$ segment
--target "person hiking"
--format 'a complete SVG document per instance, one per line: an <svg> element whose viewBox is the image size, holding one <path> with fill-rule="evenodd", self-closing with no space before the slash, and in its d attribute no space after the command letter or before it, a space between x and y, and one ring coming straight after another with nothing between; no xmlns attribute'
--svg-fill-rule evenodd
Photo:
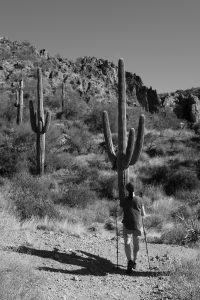
<svg viewBox="0 0 200 300"><path fill-rule="evenodd" d="M136 269L136 262L139 249L139 237L141 236L142 226L142 217L146 216L145 215L145 212L141 197L135 195L134 190L134 186L133 184L129 182L126 186L127 192L128 190L128 196L124 199L124 203L122 208L121 206L117 215L118 216L122 216L123 214L123 221L122 219L123 227L124 247L126 256L127 258L127 274L131 274L132 270L132 269ZM133 238L133 258L132 260L131 241Z"/></svg>

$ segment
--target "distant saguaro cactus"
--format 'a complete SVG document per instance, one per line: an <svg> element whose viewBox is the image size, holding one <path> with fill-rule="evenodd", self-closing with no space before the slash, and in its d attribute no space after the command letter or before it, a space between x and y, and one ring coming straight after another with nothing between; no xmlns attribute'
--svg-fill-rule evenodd
<svg viewBox="0 0 200 300"><path fill-rule="evenodd" d="M64 106L65 96L65 84L63 80L62 85L62 94L61 105L62 113L64 112L64 108L65 104Z"/></svg>
<svg viewBox="0 0 200 300"><path fill-rule="evenodd" d="M125 74L124 63L123 59L119 59L118 66L118 115L118 153L116 154L114 149L112 140L112 136L110 128L108 115L106 111L103 112L103 126L105 139L107 147L108 155L114 169L116 169L118 173L118 186L119 192L120 206L123 206L123 202L126 195L126 185L129 181L129 166L134 165L138 161L140 154L142 150L144 137L144 115L140 115L137 137L135 144L134 143L135 135L135 131L132 127L129 132L128 143L127 142L127 136L126 113L126 89Z"/></svg>
<svg viewBox="0 0 200 300"><path fill-rule="evenodd" d="M15 106L17 109L17 113L16 122L19 126L22 122L23 118L23 80L20 80L19 84L19 88L16 91L16 101Z"/></svg>
<svg viewBox="0 0 200 300"><path fill-rule="evenodd" d="M44 118L43 99L43 92L42 77L42 73L40 68L38 68L37 73L38 81L37 85L38 101L37 112L34 111L34 107L32 101L29 102L30 114L30 118L32 130L36 133L37 137L36 146L36 152L37 170L37 174L41 176L44 172L45 150L45 133L48 131L51 119L51 115L49 111L48 113L47 111L46 118Z"/></svg>

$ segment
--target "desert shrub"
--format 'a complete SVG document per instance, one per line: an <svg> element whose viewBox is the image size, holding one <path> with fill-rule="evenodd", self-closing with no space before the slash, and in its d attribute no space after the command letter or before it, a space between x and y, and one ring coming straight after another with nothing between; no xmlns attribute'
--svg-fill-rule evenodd
<svg viewBox="0 0 200 300"><path fill-rule="evenodd" d="M13 174L17 172L17 164L19 157L19 155L11 150L12 149L3 148L5 149L1 149L0 154L0 175L3 176L8 176L8 177L13 175Z"/></svg>
<svg viewBox="0 0 200 300"><path fill-rule="evenodd" d="M139 119L141 114L145 114L146 115L145 111L140 107L131 107L133 108L128 108L127 111L127 129L129 130L131 128L135 128L136 132L138 127L139 121Z"/></svg>
<svg viewBox="0 0 200 300"><path fill-rule="evenodd" d="M88 125L89 129L93 132L102 132L103 130L103 126L102 117L103 111L107 111L109 116L109 120L111 131L112 133L117 132L117 120L118 122L117 113L117 104L114 102L108 104L96 102L91 108L90 111L85 119L85 123Z"/></svg>
<svg viewBox="0 0 200 300"><path fill-rule="evenodd" d="M160 108L158 112L156 113L150 114L152 113L146 113L146 127L150 129L155 129L159 131L164 130L169 128L171 129L175 129L175 130L180 128L180 124L181 120L177 118L176 114L170 109L165 108L165 109Z"/></svg>
<svg viewBox="0 0 200 300"><path fill-rule="evenodd" d="M75 224L81 224L81 226L85 225L85 226L89 227L90 230L95 231L98 227L98 223L105 223L109 217L110 211L115 204L116 201L108 201L105 199L99 199L97 198L92 201L85 206L87 207L81 208L73 207L65 206L67 207L62 206L62 212L61 210L62 217L63 219L68 221L68 223Z"/></svg>
<svg viewBox="0 0 200 300"><path fill-rule="evenodd" d="M56 210L53 202L51 196L49 189L49 185L50 183L46 180L38 177L34 177L26 173L21 173L16 176L11 183L9 199L10 201L10 208L13 213L22 221L29 219L32 217L41 218L47 216L51 218L55 218L59 216Z"/></svg>
<svg viewBox="0 0 200 300"><path fill-rule="evenodd" d="M94 159L89 161L88 160L88 164L90 168L94 168L100 170L106 170L110 169L109 164L105 161L105 157L101 158L103 157L101 157L97 154L98 155L95 155Z"/></svg>
<svg viewBox="0 0 200 300"><path fill-rule="evenodd" d="M71 169L74 162L74 157L68 153L52 153L50 152L46 154L45 159L45 172L50 173L62 169Z"/></svg>
<svg viewBox="0 0 200 300"><path fill-rule="evenodd" d="M186 203L190 205L191 206L195 205L199 203L200 203L200 192L197 188L197 190L189 191L178 190L175 194L175 197L180 201L184 203Z"/></svg>
<svg viewBox="0 0 200 300"><path fill-rule="evenodd" d="M172 299L183 300L196 300L200 299L199 297L200 293L200 284L199 286L200 278L200 257L198 256L192 259L185 260L175 264L174 267L173 271L169 279L169 281L166 287L166 296L167 296Z"/></svg>
<svg viewBox="0 0 200 300"><path fill-rule="evenodd" d="M177 223L179 224L174 224L171 228L163 232L160 239L162 243L167 244L177 244L181 245L182 244L185 237L187 233L187 231L184 225Z"/></svg>
<svg viewBox="0 0 200 300"><path fill-rule="evenodd" d="M102 172L104 173L100 173L96 180L94 184L95 189L100 195L100 196L108 199L112 199L116 198L118 194L117 175L112 173L104 172L106 173Z"/></svg>
<svg viewBox="0 0 200 300"><path fill-rule="evenodd" d="M7 127L7 131L6 133L6 128L4 128L3 134L6 135L6 139L4 140L4 144L0 151L0 174L3 176L11 176L19 170L26 169L27 169L27 158L28 154L31 150L33 145L33 134L31 130L29 125L27 123L23 123L23 125L18 126L13 130L9 130Z"/></svg>
<svg viewBox="0 0 200 300"><path fill-rule="evenodd" d="M149 216L145 218L144 217L144 222L145 228L149 229L153 228L155 229L159 229L159 231L162 227L163 221L163 217L161 215L157 214L154 213Z"/></svg>
<svg viewBox="0 0 200 300"><path fill-rule="evenodd" d="M76 122L67 132L68 136L69 136L68 145L69 146L68 151L71 153L75 152L76 153L81 154L85 154L93 150L94 145L93 144L93 139L91 134L88 130L88 127L80 122Z"/></svg>
<svg viewBox="0 0 200 300"><path fill-rule="evenodd" d="M163 156L166 155L166 146L161 139L161 138L157 131L154 130L154 131L149 132L145 135L144 140L144 149L147 154L151 157L159 156Z"/></svg>
<svg viewBox="0 0 200 300"><path fill-rule="evenodd" d="M166 147L161 145L156 145L158 146L153 145L155 146L149 147L146 149L146 153L151 157L160 156L165 156L166 154Z"/></svg>
<svg viewBox="0 0 200 300"><path fill-rule="evenodd" d="M14 106L14 98L13 100L14 95L10 94L7 92L2 92L0 96L0 103L1 107L0 118L9 122L12 121L14 121L16 117L16 110Z"/></svg>
<svg viewBox="0 0 200 300"><path fill-rule="evenodd" d="M192 214L192 210L187 204L183 204L175 208L174 209L171 213L171 215L173 218L177 218L179 216L185 219L188 219Z"/></svg>
<svg viewBox="0 0 200 300"><path fill-rule="evenodd" d="M70 207L83 208L84 208L89 204L93 202L97 199L96 193L95 192L91 190L89 186L85 184L83 184L75 185L75 184L70 187L69 188L67 192L61 197L63 198L59 200L59 202L66 205Z"/></svg>
<svg viewBox="0 0 200 300"><path fill-rule="evenodd" d="M49 96L45 97L44 102L45 107L47 104L47 107L51 110L56 110L60 109L61 105L61 95L56 95L58 94L51 96Z"/></svg>
<svg viewBox="0 0 200 300"><path fill-rule="evenodd" d="M147 183L153 185L161 185L166 183L168 179L169 175L170 171L171 173L170 167L166 165L161 165L163 166L157 166L151 167L153 168L149 170L150 176L147 180Z"/></svg>
<svg viewBox="0 0 200 300"><path fill-rule="evenodd" d="M45 139L46 147L46 152L50 152L54 150L56 150L60 147L59 140L60 142L60 137L65 129L66 128L63 128L58 126L54 126L53 121L50 126L48 131L47 131Z"/></svg>
<svg viewBox="0 0 200 300"><path fill-rule="evenodd" d="M95 185L92 183L96 181L96 178L98 178L98 171L96 168L92 168L90 167L86 164L83 164L79 161L81 160L74 159L72 165L67 167L68 171L69 171L69 175L64 178L63 184L68 188L72 184L79 185L85 183L89 184L90 185L93 190L95 186Z"/></svg>
<svg viewBox="0 0 200 300"><path fill-rule="evenodd" d="M153 202L155 202L161 199L162 197L163 199L163 191L162 186L156 185L145 185L144 187L143 194L143 196L144 194L143 199L144 197L150 200L148 200L148 205L149 205Z"/></svg>
<svg viewBox="0 0 200 300"><path fill-rule="evenodd" d="M104 227L105 229L110 231L115 229L116 227L116 225L114 219L110 218L111 219L107 219L104 225Z"/></svg>
<svg viewBox="0 0 200 300"><path fill-rule="evenodd" d="M65 118L73 120L81 119L83 120L87 114L88 108L89 110L87 103L84 101L82 99L78 93L79 92L72 92L72 91L67 93L65 103L65 109L63 114L65 117Z"/></svg>
<svg viewBox="0 0 200 300"><path fill-rule="evenodd" d="M182 190L187 191L187 190L191 191L197 189L199 186L199 181L195 173L187 169L179 169L179 170L172 174L171 175L168 179L167 177L167 182L164 187L167 194L170 195L175 195L178 190Z"/></svg>

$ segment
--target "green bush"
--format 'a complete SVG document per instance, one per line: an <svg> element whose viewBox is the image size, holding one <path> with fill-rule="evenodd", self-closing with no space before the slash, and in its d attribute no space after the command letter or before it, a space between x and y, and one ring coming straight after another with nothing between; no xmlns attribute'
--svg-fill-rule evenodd
<svg viewBox="0 0 200 300"><path fill-rule="evenodd" d="M11 183L10 191L9 195L10 203L10 207L12 211L21 221L25 221L26 219L30 219L31 217L42 218L46 216L51 218L55 218L59 217L59 215L55 208L54 204L51 198L51 195L49 189L50 182L44 179L38 177L34 177L26 173L21 173L16 176Z"/></svg>

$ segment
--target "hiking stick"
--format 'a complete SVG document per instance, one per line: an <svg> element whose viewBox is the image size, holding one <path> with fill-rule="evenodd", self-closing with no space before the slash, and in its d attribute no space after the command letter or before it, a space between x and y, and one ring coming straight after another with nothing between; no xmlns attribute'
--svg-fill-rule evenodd
<svg viewBox="0 0 200 300"><path fill-rule="evenodd" d="M116 213L116 246L117 260L117 270L118 268L118 252L119 254L118 247L118 228L117 215L117 210Z"/></svg>
<svg viewBox="0 0 200 300"><path fill-rule="evenodd" d="M150 264L150 262L149 257L147 244L146 233L144 225L143 216L142 217L142 222L144 235L145 239L146 249L148 259L149 269L151 269Z"/></svg>

